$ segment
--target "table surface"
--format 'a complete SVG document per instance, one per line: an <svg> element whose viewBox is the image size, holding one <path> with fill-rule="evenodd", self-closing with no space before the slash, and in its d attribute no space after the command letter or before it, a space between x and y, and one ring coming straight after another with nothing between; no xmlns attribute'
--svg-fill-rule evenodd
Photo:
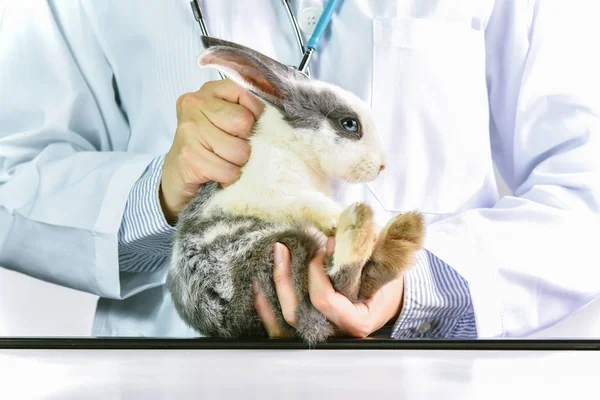
<svg viewBox="0 0 600 400"><path fill-rule="evenodd" d="M355 350L307 349L148 349L4 348L0 347L0 399L153 399L218 398L346 399L372 399L376 397L400 399L564 399L570 397L598 398L600 391L600 351L540 350L515 350L359 349Z"/></svg>

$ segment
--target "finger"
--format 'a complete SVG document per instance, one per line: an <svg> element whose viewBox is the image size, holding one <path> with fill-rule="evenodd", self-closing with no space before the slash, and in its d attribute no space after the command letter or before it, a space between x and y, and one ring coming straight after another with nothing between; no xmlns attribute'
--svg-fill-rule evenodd
<svg viewBox="0 0 600 400"><path fill-rule="evenodd" d="M190 120L197 121L199 116L204 114L218 127L232 135L247 139L255 122L259 119L265 106L251 94L231 81L227 84L221 82L207 82L198 92L185 93L178 98L176 105L177 117L178 121Z"/></svg>
<svg viewBox="0 0 600 400"><path fill-rule="evenodd" d="M274 255L275 263L273 277L275 288L284 318L288 324L294 327L296 326L296 314L298 307L298 300L296 292L293 285L291 271L291 257L288 248L280 243L276 243L274 247Z"/></svg>
<svg viewBox="0 0 600 400"><path fill-rule="evenodd" d="M229 134L240 138L247 139L252 132L253 127L257 120L251 111L244 106L226 101L215 97L212 97L205 100L202 105L198 110L203 113L208 120L216 127Z"/></svg>
<svg viewBox="0 0 600 400"><path fill-rule="evenodd" d="M280 337L284 336L281 328L274 312L267 298L262 290L260 283L256 278L252 278L252 288L254 295L254 305L265 329L270 337Z"/></svg>
<svg viewBox="0 0 600 400"><path fill-rule="evenodd" d="M325 271L324 265L325 261L326 249L320 248L308 264L308 286L310 299L314 306L323 314L330 311L331 303L332 300L335 295L335 290L332 285L330 280Z"/></svg>
<svg viewBox="0 0 600 400"><path fill-rule="evenodd" d="M217 83L212 87L214 95L221 99L232 103L236 103L248 109L254 116L257 121L264 110L264 103L246 89L229 79L224 79L226 80L214 81Z"/></svg>
<svg viewBox="0 0 600 400"><path fill-rule="evenodd" d="M224 160L241 167L248 161L251 151L250 144L246 140L229 134L214 125L206 119L206 123L202 124L198 129L202 133L197 136L197 140L201 142L205 148L210 150ZM203 116L202 118L207 118Z"/></svg>
<svg viewBox="0 0 600 400"><path fill-rule="evenodd" d="M221 158L217 155L207 149L199 143L190 143L186 148L181 150L181 157L184 164L182 170L182 178L186 186L192 186L198 182L215 181L224 184L230 184L238 180L241 175L241 169L237 166Z"/></svg>
<svg viewBox="0 0 600 400"><path fill-rule="evenodd" d="M361 303L353 303L347 298L340 293L336 292L323 266L324 264L325 249L321 249L308 265L308 277L309 295L313 306L338 328L341 333L349 333L355 336L365 336L369 334L370 316L366 307Z"/></svg>
<svg viewBox="0 0 600 400"><path fill-rule="evenodd" d="M327 256L331 256L334 254L335 246L335 239L334 237L330 237L327 239L326 248L326 254Z"/></svg>

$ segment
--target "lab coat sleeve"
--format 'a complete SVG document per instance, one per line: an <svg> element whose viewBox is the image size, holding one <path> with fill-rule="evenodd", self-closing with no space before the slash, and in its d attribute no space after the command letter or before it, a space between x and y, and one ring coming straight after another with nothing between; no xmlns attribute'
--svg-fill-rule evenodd
<svg viewBox="0 0 600 400"><path fill-rule="evenodd" d="M142 176L136 183L132 189L126 204L122 223L119 232L119 250L120 272L125 273L153 272L165 267L171 251L172 235L176 229L167 222L161 207L159 197L160 182L165 155L161 155L152 160Z"/></svg>
<svg viewBox="0 0 600 400"><path fill-rule="evenodd" d="M392 337L396 339L413 338L471 339L477 337L477 330L475 325L473 308L467 282L453 269L425 249L417 253L415 266L406 273L404 279L404 292L403 307L399 317L395 323L392 332Z"/></svg>
<svg viewBox="0 0 600 400"><path fill-rule="evenodd" d="M425 245L426 249L457 271L469 284L479 337L522 337L553 325L600 296L600 279L598 241L600 234L600 99L599 56L596 50L599 33L595 3L586 0L564 1L495 1L495 8L486 26L487 78L490 102L490 124L493 155L499 171L514 194L503 197L491 208L470 210L429 225Z"/></svg>
<svg viewBox="0 0 600 400"><path fill-rule="evenodd" d="M156 155L127 152L129 133L127 121L116 100L113 88L113 72L88 18L84 2L74 2L67 7L59 7L53 2L40 2L33 7L27 2L10 2L6 6L0 31L0 266L43 280L108 298L121 299L164 282L164 269L144 274L130 274L119 270L119 231L130 192Z"/></svg>

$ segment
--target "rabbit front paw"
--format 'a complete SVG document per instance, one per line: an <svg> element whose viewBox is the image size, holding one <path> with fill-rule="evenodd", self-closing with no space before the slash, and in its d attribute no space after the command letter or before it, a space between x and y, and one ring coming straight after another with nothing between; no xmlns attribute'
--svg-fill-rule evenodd
<svg viewBox="0 0 600 400"><path fill-rule="evenodd" d="M319 228L323 234L328 237L333 236L334 236L337 229L338 222L337 219L327 219L325 220L319 224Z"/></svg>

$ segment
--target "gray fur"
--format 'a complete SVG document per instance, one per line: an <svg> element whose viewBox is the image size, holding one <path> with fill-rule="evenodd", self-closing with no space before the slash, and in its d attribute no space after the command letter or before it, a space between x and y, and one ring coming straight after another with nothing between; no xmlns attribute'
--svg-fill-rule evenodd
<svg viewBox="0 0 600 400"><path fill-rule="evenodd" d="M211 48L214 53L221 56L240 57L239 53L247 57L244 61L260 71L278 92L277 96L258 90L250 89L250 91L281 111L285 121L295 128L303 128L313 131L318 131L323 124L329 124L340 138L352 140L359 140L362 136L361 130L351 132L343 128L339 121L345 118L353 118L360 124L359 116L334 92L326 89L318 92L313 86L301 84L308 80L307 76L300 72L276 61L260 53L234 43L218 39L203 36L203 43L206 49Z"/></svg>
<svg viewBox="0 0 600 400"><path fill-rule="evenodd" d="M291 226L266 222L253 216L236 216L220 211L215 212L208 216L202 216L202 207L219 188L212 182L203 186L194 199L180 213L176 234L171 266L167 278L167 284L177 312L184 322L206 336L231 338L248 337L265 337L267 334L254 307L251 279L257 278L282 327L311 345L324 341L335 333L334 326L312 306L308 292L307 275L307 266L317 249L323 246L322 238L309 232L302 224ZM286 246L290 251L292 263L291 268L294 287L300 301L297 313L295 330L286 323L278 301L272 277L274 263L273 248L277 242ZM356 299L359 290L362 265L348 265L332 278L333 287L351 299ZM205 233L218 224L226 224L230 229L208 241L202 242ZM326 269L330 270L333 265L333 257L326 257Z"/></svg>
<svg viewBox="0 0 600 400"><path fill-rule="evenodd" d="M310 344L322 342L335 333L334 326L312 306L308 292L307 267L316 250L324 245L318 233L310 233L309 226L299 223L295 225L277 224L251 216L234 216L219 209L207 215L203 215L204 205L221 189L215 181L202 186L196 196L180 213L175 236L171 264L167 277L167 285L177 312L184 322L204 335L229 338L250 337L265 337L267 334L254 307L254 298L251 288L252 278L257 278L282 327ZM235 44L203 36L205 47L222 56L259 70L275 89L265 93L260 90L252 90L255 94L282 111L285 121L295 128L307 128L314 131L329 123L342 139L360 140L361 132L349 132L340 125L341 118L359 118L333 91L317 91L301 83L307 79L301 72L291 69L259 53ZM290 250L293 285L300 301L294 329L285 322L277 297L272 276L274 263L273 248L278 241ZM356 298L362 265L351 265L332 278L333 286L352 298ZM327 271L333 264L332 257L326 257Z"/></svg>
<svg viewBox="0 0 600 400"><path fill-rule="evenodd" d="M328 123L337 135L343 138L354 140L359 140L362 136L362 132L350 132L346 130L340 125L340 121L344 118L352 118L360 122L358 115L336 94L327 90L317 93L314 88L307 86L289 86L286 90L287 94L286 100L283 104L283 112L284 118L293 128L303 128L317 131L323 123Z"/></svg>
<svg viewBox="0 0 600 400"><path fill-rule="evenodd" d="M334 289L339 292L352 301L358 300L361 283L361 275L364 265L359 263L355 263L350 265L346 265L336 273L332 282ZM333 266L333 258L328 261L328 272Z"/></svg>
<svg viewBox="0 0 600 400"><path fill-rule="evenodd" d="M273 262L273 247L276 242L284 244L290 251L292 259L292 276L296 292L302 301L297 318L297 328L301 338L312 344L324 340L333 333L333 325L312 307L308 294L306 270L308 263L321 243L319 238L310 234L300 225L292 227L270 223L248 216L234 216L220 212L205 219L196 217L200 214L201 201L189 203L180 215L173 254L172 266L168 274L168 287L179 315L187 324L205 335L228 338L265 336L266 332L254 307L251 280L254 276L258 279L282 326L293 332L284 319L277 298L272 278ZM233 234L229 232L205 244L199 244L199 239L206 228L217 223L225 223L232 226L243 222L251 226Z"/></svg>

